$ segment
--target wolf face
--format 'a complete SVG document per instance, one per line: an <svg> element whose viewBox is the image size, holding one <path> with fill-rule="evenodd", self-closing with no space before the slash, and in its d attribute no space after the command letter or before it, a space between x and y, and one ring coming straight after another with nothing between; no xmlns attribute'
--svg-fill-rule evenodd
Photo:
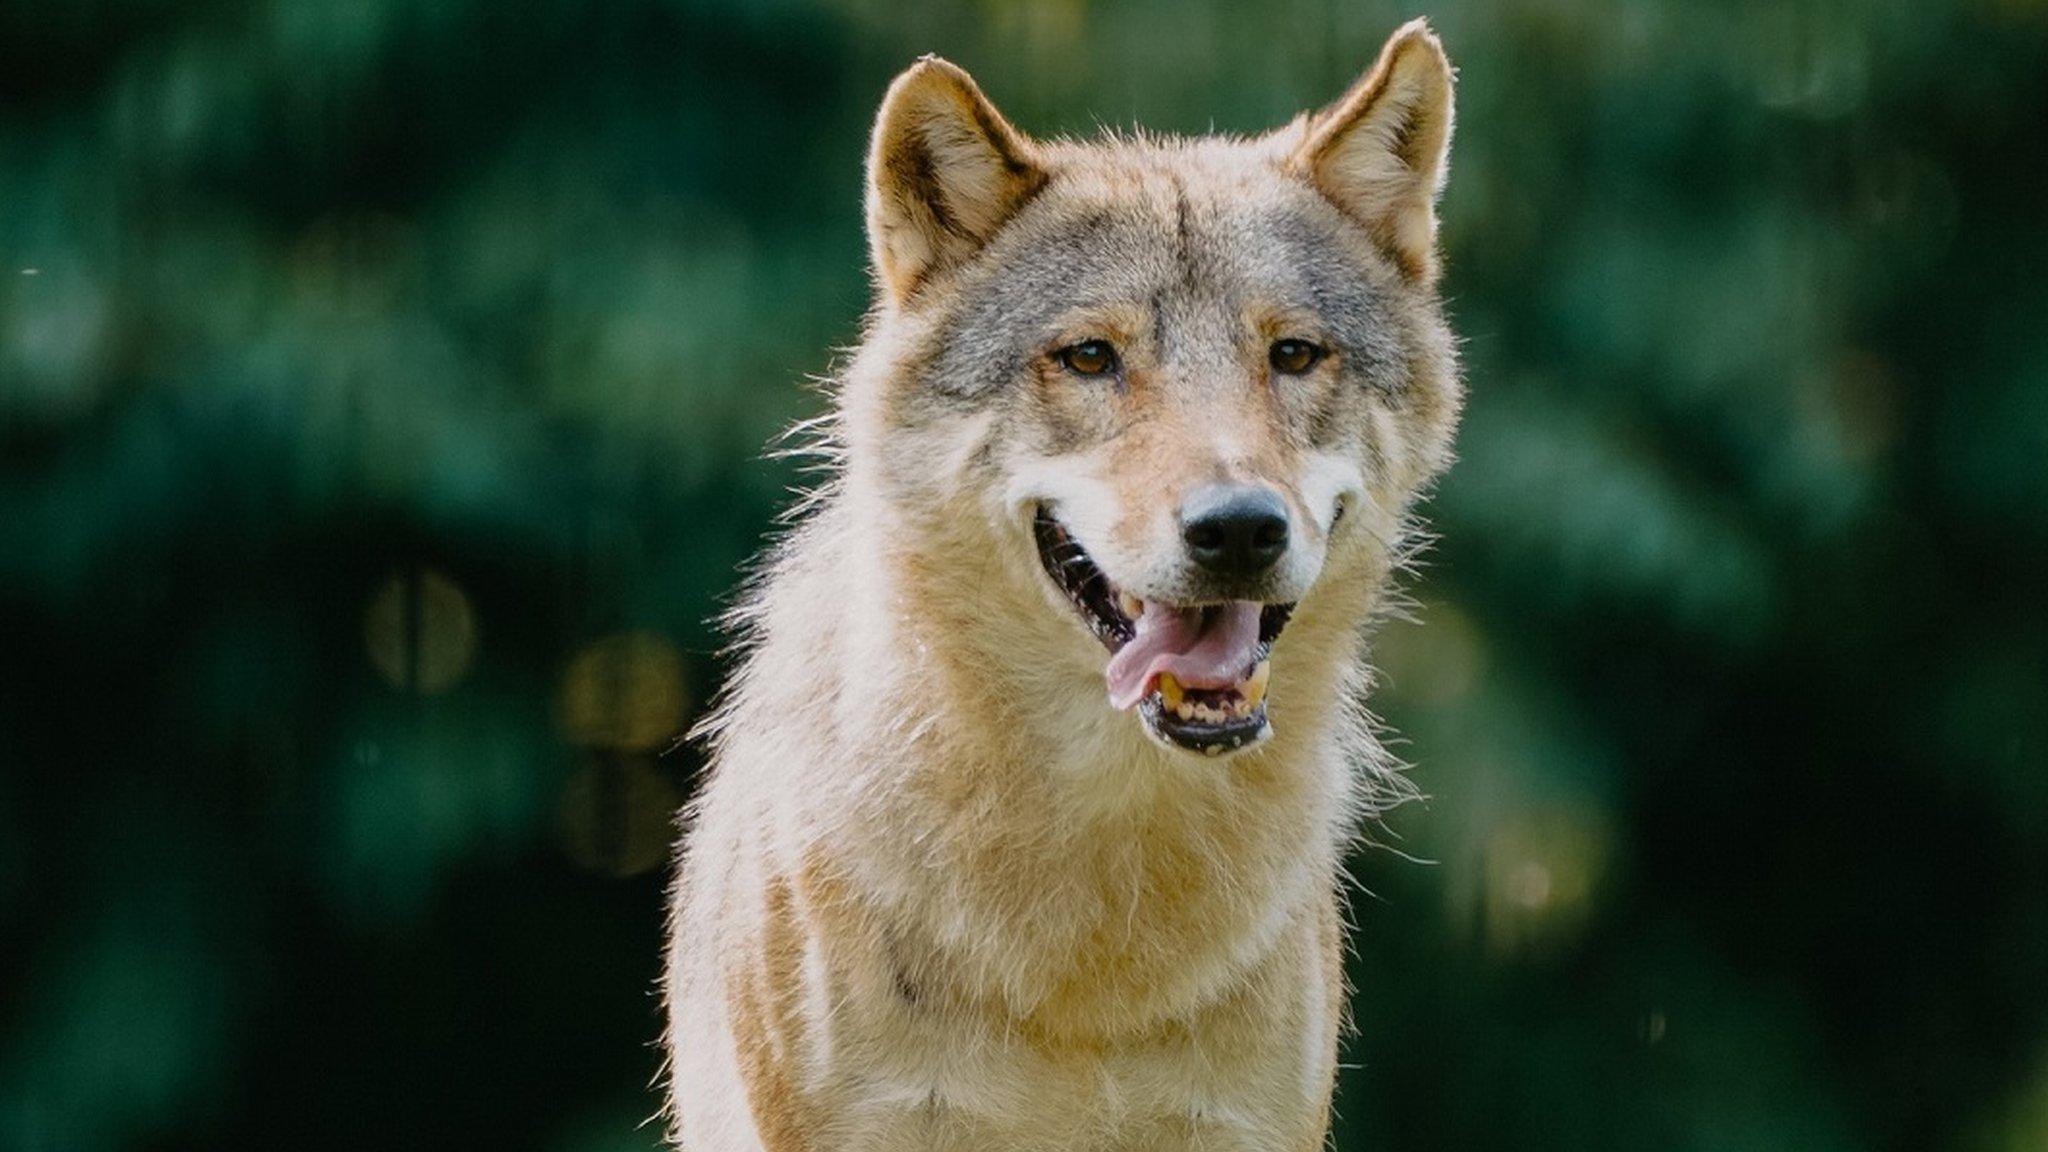
<svg viewBox="0 0 2048 1152"><path fill-rule="evenodd" d="M972 572L983 596L990 580L1032 584L1043 626L1020 646L1013 627L996 662L1057 661L1084 645L1112 709L1131 711L1161 744L1216 756L1257 745L1274 731L1267 707L1275 648L1294 615L1327 601L1326 624L1354 634L1395 555L1413 494L1445 465L1460 398L1453 343L1436 296L1434 200L1443 176L1451 125L1451 71L1434 37L1418 23L1395 35L1370 73L1332 107L1260 138L1036 143L1009 125L962 70L929 57L898 78L884 103L871 149L868 218L880 298L870 341L845 395L850 460L872 459L889 504L909 508L920 567Z"/></svg>

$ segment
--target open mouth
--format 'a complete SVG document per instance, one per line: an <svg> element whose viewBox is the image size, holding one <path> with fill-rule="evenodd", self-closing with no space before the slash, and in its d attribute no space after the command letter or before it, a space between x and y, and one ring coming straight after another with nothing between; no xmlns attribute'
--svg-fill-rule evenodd
<svg viewBox="0 0 2048 1152"><path fill-rule="evenodd" d="M1136 709L1149 734L1165 743L1213 756L1254 745L1271 733L1266 706L1271 646L1286 624L1293 605L1238 601L1199 604L1173 604L1142 600L1116 587L1046 507L1039 507L1034 526L1040 560L1051 578L1078 610L1083 621L1112 654L1105 675L1112 705L1122 710Z"/></svg>

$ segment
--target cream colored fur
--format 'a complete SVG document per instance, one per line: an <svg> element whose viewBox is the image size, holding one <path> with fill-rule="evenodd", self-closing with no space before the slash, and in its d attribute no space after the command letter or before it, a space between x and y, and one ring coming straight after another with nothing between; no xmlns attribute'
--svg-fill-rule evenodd
<svg viewBox="0 0 2048 1152"><path fill-rule="evenodd" d="M1371 73L1331 110L1254 140L1036 142L1012 129L958 68L928 59L897 79L878 120L868 206L879 302L821 433L835 473L781 544L739 614L744 660L707 731L714 766L689 814L674 904L666 981L673 1137L689 1152L1127 1149L1307 1151L1323 1145L1345 998L1339 866L1362 813L1401 793L1363 719L1364 631L1407 544L1414 495L1446 465L1461 392L1437 297L1433 210L1451 122L1450 73L1434 37L1418 23L1398 32ZM1211 759L1163 746L1104 700L1105 651L1046 576L1032 544L1031 509L1052 501L1107 574L1148 596L1175 592L1171 505L1189 486L1215 475L1254 476L1284 492L1296 523L1279 588L1299 605L1272 652L1272 738L1243 754ZM1090 390L1023 356L1009 369L972 325L1007 323L1001 292L1036 301L1034 255L1102 213L1157 244L1131 260L1169 262L1176 241L1244 285L1287 281L1258 224L1330 239L1378 335L1313 381L1267 381L1256 369L1266 332L1320 321L1252 289L1204 312L1168 296L1085 302L1047 322L1047 341L1115 331L1131 364L1123 391ZM1187 301L1223 300L1197 284Z"/></svg>

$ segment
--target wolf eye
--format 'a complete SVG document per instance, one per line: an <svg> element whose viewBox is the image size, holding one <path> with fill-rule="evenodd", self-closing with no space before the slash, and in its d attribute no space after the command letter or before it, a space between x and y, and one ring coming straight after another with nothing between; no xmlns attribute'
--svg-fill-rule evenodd
<svg viewBox="0 0 2048 1152"><path fill-rule="evenodd" d="M1324 350L1316 344L1298 339L1283 339L1273 343L1269 351L1269 360L1275 370L1288 375L1299 375L1307 372L1319 362L1324 354Z"/></svg>
<svg viewBox="0 0 2048 1152"><path fill-rule="evenodd" d="M1119 364L1116 350L1109 342L1102 340L1089 340L1060 349L1055 356L1068 371L1084 377L1098 377L1115 373Z"/></svg>

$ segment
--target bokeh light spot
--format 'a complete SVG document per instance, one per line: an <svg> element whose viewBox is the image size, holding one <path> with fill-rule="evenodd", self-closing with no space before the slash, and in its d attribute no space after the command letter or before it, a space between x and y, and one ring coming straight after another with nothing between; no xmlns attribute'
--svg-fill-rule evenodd
<svg viewBox="0 0 2048 1152"><path fill-rule="evenodd" d="M1612 835L1604 815L1590 808L1566 805L1552 805L1504 817L1485 841L1483 868L1484 928L1488 947L1497 953L1536 952L1567 945L1577 938L1594 911L1595 902L1612 850Z"/></svg>
<svg viewBox="0 0 2048 1152"><path fill-rule="evenodd" d="M687 711L687 690L680 656L673 643L647 632L627 632L606 637L587 646L571 661L561 689L559 715L565 738L579 746L616 750L651 751L672 743Z"/></svg>
<svg viewBox="0 0 2048 1152"><path fill-rule="evenodd" d="M564 788L557 807L557 830L565 853L584 870L624 879L651 871L665 862L674 838L674 815L683 801L681 790L660 771L651 754L616 756L597 754L587 757Z"/></svg>
<svg viewBox="0 0 2048 1152"><path fill-rule="evenodd" d="M477 623L468 597L447 574L427 567L391 576L376 592L365 615L364 638L370 661L386 682L403 691L432 695L447 691L462 680L473 663L478 637Z"/></svg>

